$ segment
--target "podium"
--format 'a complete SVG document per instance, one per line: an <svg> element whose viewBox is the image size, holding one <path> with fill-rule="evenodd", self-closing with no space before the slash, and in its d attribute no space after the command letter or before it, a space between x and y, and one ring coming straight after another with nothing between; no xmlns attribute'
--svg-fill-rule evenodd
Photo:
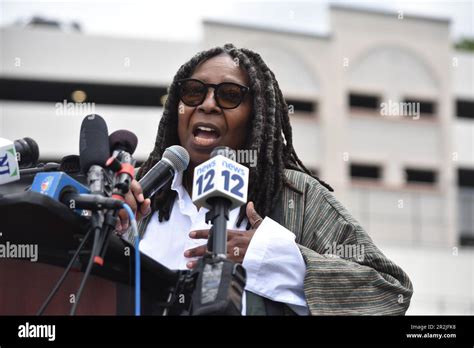
<svg viewBox="0 0 474 348"><path fill-rule="evenodd" d="M64 205L40 193L29 191L0 196L0 315L35 315L71 259L81 240L89 229L89 219L77 214ZM112 234L102 268L95 266L87 282L77 310L78 315L132 315L134 311L134 246L117 236ZM180 279L187 271L172 271L145 255L141 254L141 279L142 315L160 314L164 304L177 285ZM48 315L68 315L72 305L71 301L78 288L90 255L90 243L88 242L70 273L44 313Z"/></svg>

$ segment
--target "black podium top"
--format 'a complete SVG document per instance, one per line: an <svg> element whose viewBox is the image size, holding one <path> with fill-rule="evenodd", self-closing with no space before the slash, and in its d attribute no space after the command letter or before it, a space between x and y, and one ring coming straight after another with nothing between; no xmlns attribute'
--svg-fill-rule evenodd
<svg viewBox="0 0 474 348"><path fill-rule="evenodd" d="M77 214L64 205L49 197L36 192L29 191L20 193L8 194L0 197L0 243L29 244L38 244L38 262L65 267L69 262L81 239L87 232L90 226L88 218ZM104 267L94 267L92 273L116 282L127 284L133 283L134 257L135 247L116 235L111 234L108 248L104 260ZM154 299L164 300L169 293L169 289L175 286L181 272L169 269L142 253L141 258L141 269L142 291L153 295ZM82 271L86 267L90 252L80 257Z"/></svg>

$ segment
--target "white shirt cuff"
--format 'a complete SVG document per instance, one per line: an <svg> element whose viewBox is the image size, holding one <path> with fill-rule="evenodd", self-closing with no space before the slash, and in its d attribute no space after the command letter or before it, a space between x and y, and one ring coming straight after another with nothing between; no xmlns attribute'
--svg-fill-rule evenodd
<svg viewBox="0 0 474 348"><path fill-rule="evenodd" d="M243 265L247 273L247 281L245 289L274 301L286 303L298 314L308 314L307 306L303 288L306 268L303 258L299 249L295 242L295 235L290 231L270 218L266 217L256 231L250 243L243 261Z"/></svg>

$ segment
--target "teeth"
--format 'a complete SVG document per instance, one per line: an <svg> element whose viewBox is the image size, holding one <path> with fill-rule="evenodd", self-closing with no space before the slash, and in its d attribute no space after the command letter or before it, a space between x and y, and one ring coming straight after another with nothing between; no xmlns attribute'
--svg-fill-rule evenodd
<svg viewBox="0 0 474 348"><path fill-rule="evenodd" d="M210 132L214 131L214 129L208 127L200 126L197 128L200 129L200 130Z"/></svg>

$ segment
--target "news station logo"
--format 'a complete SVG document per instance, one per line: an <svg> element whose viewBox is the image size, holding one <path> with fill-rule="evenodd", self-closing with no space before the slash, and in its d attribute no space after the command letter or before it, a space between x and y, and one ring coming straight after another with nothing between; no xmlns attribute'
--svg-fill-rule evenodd
<svg viewBox="0 0 474 348"><path fill-rule="evenodd" d="M40 186L41 191L39 192L44 194L49 188L51 185L54 179L54 177L52 176L47 176L42 182Z"/></svg>
<svg viewBox="0 0 474 348"><path fill-rule="evenodd" d="M16 151L14 146L12 142L10 142L5 139L0 139L0 184L11 182L19 179L19 170Z"/></svg>
<svg viewBox="0 0 474 348"><path fill-rule="evenodd" d="M16 167L14 166L9 167L12 160L9 158L14 157L16 157L14 150L12 152L10 148L9 150L0 156L0 175L8 175L11 177L18 175L18 171Z"/></svg>

